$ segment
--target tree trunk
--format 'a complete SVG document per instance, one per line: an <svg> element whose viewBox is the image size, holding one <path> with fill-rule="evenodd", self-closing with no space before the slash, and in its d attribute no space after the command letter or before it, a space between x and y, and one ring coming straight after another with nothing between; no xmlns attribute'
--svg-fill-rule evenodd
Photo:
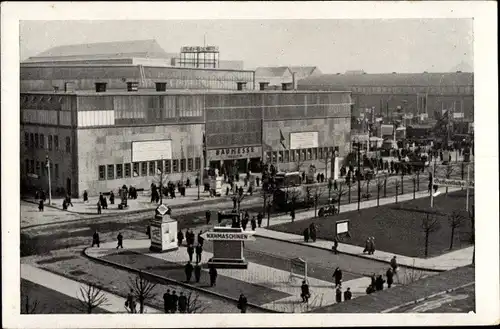
<svg viewBox="0 0 500 329"><path fill-rule="evenodd" d="M317 202L314 202L314 217L316 218L317 217L316 213L317 209Z"/></svg>
<svg viewBox="0 0 500 329"><path fill-rule="evenodd" d="M416 197L415 194L416 190L415 181L413 181L413 197L414 201Z"/></svg>
<svg viewBox="0 0 500 329"><path fill-rule="evenodd" d="M451 228L451 235L450 244L450 248L448 249L452 250L453 246L454 234L455 228L453 225Z"/></svg>
<svg viewBox="0 0 500 329"><path fill-rule="evenodd" d="M426 259L428 255L428 244L429 236L429 232L430 231L426 230L425 235L425 255Z"/></svg>
<svg viewBox="0 0 500 329"><path fill-rule="evenodd" d="M377 189L377 207L379 207L380 192L380 187L378 184Z"/></svg>
<svg viewBox="0 0 500 329"><path fill-rule="evenodd" d="M349 194L348 192L348 202L350 205L351 201L351 185L349 185L348 190Z"/></svg>
<svg viewBox="0 0 500 329"><path fill-rule="evenodd" d="M401 176L401 194L404 194L403 184L404 180L403 176Z"/></svg>
<svg viewBox="0 0 500 329"><path fill-rule="evenodd" d="M141 300L140 303L140 313L143 314L144 312L144 300Z"/></svg>
<svg viewBox="0 0 500 329"><path fill-rule="evenodd" d="M396 190L395 203L399 202L398 201L398 187L396 184Z"/></svg>
<svg viewBox="0 0 500 329"><path fill-rule="evenodd" d="M419 173L417 170L417 191L419 191Z"/></svg>
<svg viewBox="0 0 500 329"><path fill-rule="evenodd" d="M387 183L387 179L385 179L384 182L384 198L386 198L386 191Z"/></svg>
<svg viewBox="0 0 500 329"><path fill-rule="evenodd" d="M268 207L267 216L267 220L268 218L267 224L267 228L269 228L270 222L270 210Z"/></svg>

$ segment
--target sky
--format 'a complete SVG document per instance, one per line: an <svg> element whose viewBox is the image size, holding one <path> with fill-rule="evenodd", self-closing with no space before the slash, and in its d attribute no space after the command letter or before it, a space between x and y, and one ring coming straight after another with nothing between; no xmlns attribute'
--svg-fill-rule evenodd
<svg viewBox="0 0 500 329"><path fill-rule="evenodd" d="M381 20L354 19L246 20L230 20L95 21L20 21L20 57L22 61L54 46L87 43L150 39L156 39L166 52L178 53L182 46L194 46L206 44L219 46L221 60L243 60L245 69L254 69L259 66L318 66L323 73L342 73L348 70L363 70L368 73L439 72L455 71L458 65L473 68L473 19L403 19Z"/></svg>

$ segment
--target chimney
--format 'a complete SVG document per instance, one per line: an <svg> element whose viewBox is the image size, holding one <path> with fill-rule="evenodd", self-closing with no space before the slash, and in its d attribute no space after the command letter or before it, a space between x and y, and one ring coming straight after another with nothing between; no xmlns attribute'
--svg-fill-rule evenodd
<svg viewBox="0 0 500 329"><path fill-rule="evenodd" d="M127 91L129 92L138 91L138 89L139 83L137 82L127 82Z"/></svg>
<svg viewBox="0 0 500 329"><path fill-rule="evenodd" d="M166 85L168 85L164 82L159 82L155 83L156 87L156 91L159 92L165 92L166 90Z"/></svg>
<svg viewBox="0 0 500 329"><path fill-rule="evenodd" d="M98 92L106 92L106 87L107 83L103 83L99 82L100 83L95 83L95 91Z"/></svg>

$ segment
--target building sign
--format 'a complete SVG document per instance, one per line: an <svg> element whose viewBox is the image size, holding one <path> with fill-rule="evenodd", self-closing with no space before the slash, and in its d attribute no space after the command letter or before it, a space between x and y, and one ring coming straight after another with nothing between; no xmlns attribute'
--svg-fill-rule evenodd
<svg viewBox="0 0 500 329"><path fill-rule="evenodd" d="M453 113L453 118L457 119L458 118L464 118L464 113L456 112Z"/></svg>
<svg viewBox="0 0 500 329"><path fill-rule="evenodd" d="M155 160L162 159L167 160L172 159L172 151L171 140L158 140L156 141L136 141L132 142L132 162L154 161Z"/></svg>
<svg viewBox="0 0 500 329"><path fill-rule="evenodd" d="M434 185L443 186L454 187L458 187L463 188L467 187L467 181L465 180L445 179L443 178L434 178L434 182L433 180ZM470 188L474 188L474 181L469 181L469 184L468 184Z"/></svg>
<svg viewBox="0 0 500 329"><path fill-rule="evenodd" d="M248 232L236 233L238 232L205 232L205 233L201 235L205 240L212 241L216 240L231 241L255 241L255 238Z"/></svg>
<svg viewBox="0 0 500 329"><path fill-rule="evenodd" d="M218 52L219 50L218 46L207 46L203 47L199 46L185 46L181 48L181 52L184 53L190 53L211 52Z"/></svg>
<svg viewBox="0 0 500 329"><path fill-rule="evenodd" d="M252 158L261 156L262 148L261 146L251 146L247 147L225 148L219 149L207 150L207 158L211 160L239 159L244 158Z"/></svg>
<svg viewBox="0 0 500 329"><path fill-rule="evenodd" d="M290 133L290 149L318 148L318 133L317 131L315 132L306 132L294 133Z"/></svg>

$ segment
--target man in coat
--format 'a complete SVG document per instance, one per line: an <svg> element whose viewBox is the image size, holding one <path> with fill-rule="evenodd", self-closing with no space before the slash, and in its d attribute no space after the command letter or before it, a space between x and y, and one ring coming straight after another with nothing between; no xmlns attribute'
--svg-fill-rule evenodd
<svg viewBox="0 0 500 329"><path fill-rule="evenodd" d="M195 279L196 283L199 283L201 278L201 266L198 264L200 263L196 263L194 267L194 271Z"/></svg>
<svg viewBox="0 0 500 329"><path fill-rule="evenodd" d="M241 313L246 313L246 312L248 305L247 298L243 295L245 294L240 294L240 296L237 304L237 308L240 309Z"/></svg>
<svg viewBox="0 0 500 329"><path fill-rule="evenodd" d="M196 263L202 262L201 261L202 257L202 253L203 249L201 245L199 244L198 244L195 249L196 255Z"/></svg>
<svg viewBox="0 0 500 329"><path fill-rule="evenodd" d="M212 287L216 285L217 274L217 270L212 266L210 266L209 270L210 282L210 286Z"/></svg>
<svg viewBox="0 0 500 329"><path fill-rule="evenodd" d="M346 291L344 293L344 301L347 301L352 299L352 294L349 287L348 287Z"/></svg>
<svg viewBox="0 0 500 329"><path fill-rule="evenodd" d="M342 293L341 286L338 286L336 290L335 297L336 295L336 302L338 303L342 302Z"/></svg>
<svg viewBox="0 0 500 329"><path fill-rule="evenodd" d="M193 260L194 249L193 245L189 244L187 248L187 252L189 257L189 262L192 262Z"/></svg>
<svg viewBox="0 0 500 329"><path fill-rule="evenodd" d="M257 223L259 228L260 228L263 220L263 216L262 213L259 212L257 216Z"/></svg>
<svg viewBox="0 0 500 329"><path fill-rule="evenodd" d="M100 242L99 235L97 231L98 230L96 230L93 235L93 238L92 247L94 247L94 245L97 245L98 249L100 246Z"/></svg>
<svg viewBox="0 0 500 329"><path fill-rule="evenodd" d="M163 295L164 305L164 311L165 313L169 313L171 309L172 297L170 293L170 289L167 289L166 293Z"/></svg>
<svg viewBox="0 0 500 329"><path fill-rule="evenodd" d="M178 233L177 234L178 246L181 246L182 244L182 242L184 238L184 233L183 235L182 230L179 229Z"/></svg>
<svg viewBox="0 0 500 329"><path fill-rule="evenodd" d="M386 273L387 281L388 288L391 288L391 286L393 283L393 278L394 274L392 270L392 268L389 268Z"/></svg>
<svg viewBox="0 0 500 329"><path fill-rule="evenodd" d="M341 285L342 277L342 272L339 267L337 267L334 272L333 275L335 282L335 286L338 287Z"/></svg>
<svg viewBox="0 0 500 329"><path fill-rule="evenodd" d="M171 297L171 310L170 308L171 313L175 313L177 310L178 301L179 297L176 293L176 291L174 290Z"/></svg>
<svg viewBox="0 0 500 329"><path fill-rule="evenodd" d="M191 279L193 271L193 265L189 261L185 266L186 282L188 282L189 283Z"/></svg>
<svg viewBox="0 0 500 329"><path fill-rule="evenodd" d="M200 232L199 232L197 240L199 245L202 247L203 247L204 242L204 238L202 237L202 233L203 233L200 229Z"/></svg>
<svg viewBox="0 0 500 329"><path fill-rule="evenodd" d="M117 245L116 249L121 248L123 249L123 237L121 233L120 231L117 237L118 244Z"/></svg>
<svg viewBox="0 0 500 329"><path fill-rule="evenodd" d="M187 309L187 297L183 294L185 293L181 292L179 297L178 300L178 309L180 313L186 313Z"/></svg>
<svg viewBox="0 0 500 329"><path fill-rule="evenodd" d="M303 302L307 303L309 298L310 298L310 294L309 287L305 280L302 282L301 289L301 297Z"/></svg>
<svg viewBox="0 0 500 329"><path fill-rule="evenodd" d="M208 225L210 222L211 214L209 210L207 210L205 214L206 218L206 224Z"/></svg>

